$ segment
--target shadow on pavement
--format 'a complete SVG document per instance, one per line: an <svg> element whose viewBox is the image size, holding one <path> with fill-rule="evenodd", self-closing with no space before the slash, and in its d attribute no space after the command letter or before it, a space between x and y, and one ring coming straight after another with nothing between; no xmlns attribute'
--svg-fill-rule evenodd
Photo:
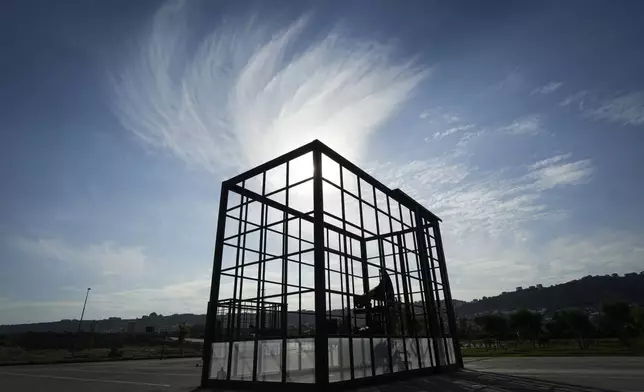
<svg viewBox="0 0 644 392"><path fill-rule="evenodd" d="M352 390L356 392L386 392L411 391L416 392L421 391L444 392L529 392L540 391L563 392L612 392L611 390L601 389L533 379L525 377L509 376L496 373L467 370L463 370L453 374L422 377L379 385L373 385ZM210 391L206 389L195 389L191 392Z"/></svg>

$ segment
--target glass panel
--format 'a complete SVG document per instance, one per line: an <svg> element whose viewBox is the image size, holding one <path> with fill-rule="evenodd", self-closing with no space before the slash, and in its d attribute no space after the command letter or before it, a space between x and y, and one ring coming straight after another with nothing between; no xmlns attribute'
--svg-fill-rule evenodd
<svg viewBox="0 0 644 392"><path fill-rule="evenodd" d="M391 338L392 352L392 364L393 372L399 372L407 370L405 362L405 349L403 343L403 338Z"/></svg>
<svg viewBox="0 0 644 392"><path fill-rule="evenodd" d="M211 358L210 379L226 379L227 373L226 371L228 363L229 342L221 342L217 343L212 343L212 354Z"/></svg>
<svg viewBox="0 0 644 392"><path fill-rule="evenodd" d="M389 362L389 358L388 343L386 338L381 338L373 337L373 344L374 356L376 375L387 373L390 373Z"/></svg>
<svg viewBox="0 0 644 392"><path fill-rule="evenodd" d="M300 339L287 339L286 371L287 373L286 382L315 383L315 343L313 338L304 338Z"/></svg>
<svg viewBox="0 0 644 392"><path fill-rule="evenodd" d="M438 366L443 366L447 364L447 354L445 349L444 340L445 339L439 338L437 339L433 339L433 340L435 344L435 349L438 350L438 358L440 362L439 362Z"/></svg>
<svg viewBox="0 0 644 392"><path fill-rule="evenodd" d="M371 359L371 349L370 342L368 338L354 338L353 341L354 375L355 378L359 378L368 377L372 376Z"/></svg>
<svg viewBox="0 0 644 392"><path fill-rule="evenodd" d="M419 348L421 359L421 366L424 368L433 367L432 354L430 347L428 338L419 338Z"/></svg>
<svg viewBox="0 0 644 392"><path fill-rule="evenodd" d="M454 346L454 343L452 338L448 338L446 339L447 343L448 353L448 358L449 364L455 364L456 362Z"/></svg>
<svg viewBox="0 0 644 392"><path fill-rule="evenodd" d="M418 362L419 354L417 342L416 338L407 338L405 341L406 344L407 360L408 369L418 369Z"/></svg>
<svg viewBox="0 0 644 392"><path fill-rule="evenodd" d="M257 381L266 381L281 382L282 372L281 351L282 353L282 339L278 340L258 341L258 352L257 375Z"/></svg>
<svg viewBox="0 0 644 392"><path fill-rule="evenodd" d="M241 342L233 342L231 371L230 378L232 380L239 380L250 381L252 380L253 362L253 357L254 341L243 341Z"/></svg>
<svg viewBox="0 0 644 392"><path fill-rule="evenodd" d="M350 355L349 338L328 338L328 345L329 375L329 382L335 382L342 381L351 379L350 362Z"/></svg>

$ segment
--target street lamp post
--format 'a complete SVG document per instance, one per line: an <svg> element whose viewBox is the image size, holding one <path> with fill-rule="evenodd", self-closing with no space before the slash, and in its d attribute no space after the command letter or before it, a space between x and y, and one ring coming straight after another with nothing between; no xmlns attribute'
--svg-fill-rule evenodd
<svg viewBox="0 0 644 392"><path fill-rule="evenodd" d="M92 288L87 288L87 290L81 315L78 326L76 339L73 341L77 342L80 335L81 329L81 327L88 298L89 293L91 289ZM75 344L76 346L75 342L72 346L72 357L75 353Z"/></svg>
<svg viewBox="0 0 644 392"><path fill-rule="evenodd" d="M92 288L88 288L87 290L85 299L81 315L78 327L78 331L76 332L80 333L82 321L83 321L84 314L88 298L89 293L91 289Z"/></svg>

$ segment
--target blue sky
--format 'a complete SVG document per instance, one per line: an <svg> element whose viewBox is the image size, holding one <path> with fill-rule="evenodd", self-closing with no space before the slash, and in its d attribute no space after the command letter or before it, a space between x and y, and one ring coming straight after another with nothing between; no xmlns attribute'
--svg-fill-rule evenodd
<svg viewBox="0 0 644 392"><path fill-rule="evenodd" d="M149 313L206 312L220 181L318 137L392 187L401 187L441 217L454 298L467 300L537 283L549 285L591 274L640 271L644 265L643 146L644 138L643 5L636 1L454 2L407 1L395 5L389 1L175 2L87 1L83 2L9 1L0 13L0 133L0 181L2 188L0 216L0 324L77 318L87 286L92 288L86 318L133 317Z"/></svg>

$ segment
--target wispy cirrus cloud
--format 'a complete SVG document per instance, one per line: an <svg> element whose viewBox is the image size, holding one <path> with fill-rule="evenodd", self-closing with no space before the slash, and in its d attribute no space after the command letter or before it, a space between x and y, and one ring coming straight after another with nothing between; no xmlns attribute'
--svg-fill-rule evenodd
<svg viewBox="0 0 644 392"><path fill-rule="evenodd" d="M561 221L568 218L568 211L551 205L546 197L553 192L565 192L568 187L583 186L591 181L594 168L590 159L573 159L572 154L558 154L530 163L516 170L508 167L487 171L467 163L457 152L438 157L402 163L389 163L373 164L369 170L391 187L399 187L426 206L444 220L442 227L454 298L479 298L483 295L493 295L502 290L512 290L516 286L560 283L587 274L621 273L637 270L644 250L644 244L638 234L606 228L556 236L552 238L534 237L540 232L535 227L555 229ZM593 254L605 258L605 264Z"/></svg>
<svg viewBox="0 0 644 392"><path fill-rule="evenodd" d="M576 92L567 96L562 100L560 101L559 106L564 107L573 106L571 105L576 105L579 110L583 110L585 101L591 96L591 92L588 90L583 90Z"/></svg>
<svg viewBox="0 0 644 392"><path fill-rule="evenodd" d="M183 53L187 39L185 2L162 7L155 15L150 33L144 37L140 50L127 60L112 81L115 111L124 126L148 146L168 152L188 164L218 174L245 169L316 138L320 139L353 161L369 162L365 148L370 139L385 122L393 117L431 73L431 69L393 56L393 48L387 44L357 41L334 33L312 41L304 39L310 26L307 16L280 27L253 19L220 24L199 42L195 53ZM418 160L370 164L370 172L392 187L399 187L445 219L446 242L451 256L461 265L487 266L489 271L475 276L465 268L458 275L463 281L493 278L501 271L516 268L516 280L527 279L538 267L529 242L533 233L531 225L539 222L562 219L567 212L547 204L546 194L570 186L578 186L592 179L592 163L588 160L571 160L571 156L558 156L517 167L487 171L469 164L462 154L469 141L486 132L458 113L441 108L420 112L420 122L440 131L438 138L462 132L456 151L447 155ZM524 134L539 133L542 118L530 114L506 125L505 132ZM512 93L526 89L525 78L519 70L514 70L491 89L498 93ZM120 292L123 298L148 298L152 307L157 288ZM187 301L201 293L206 283L186 282L190 289L183 290L183 282L177 284ZM552 93L562 86L542 86L541 94ZM497 288L486 288L488 294L496 292ZM574 97L568 106L584 97Z"/></svg>
<svg viewBox="0 0 644 392"><path fill-rule="evenodd" d="M394 188L399 187L450 223L450 227L456 235L470 234L474 231L482 231L488 233L507 234L522 230L525 224L563 211L550 209L543 197L546 191L568 185L581 185L590 181L593 168L590 160L570 161L570 155L558 155L528 165L520 172L512 175L508 167L494 171L483 171L476 167L472 167L461 160L459 154L455 153L445 156L402 164L374 164L369 171L377 174L385 183Z"/></svg>
<svg viewBox="0 0 644 392"><path fill-rule="evenodd" d="M633 92L618 94L601 101L598 106L587 109L585 114L594 119L625 125L637 126L644 125L644 91L635 91Z"/></svg>
<svg viewBox="0 0 644 392"><path fill-rule="evenodd" d="M114 79L113 88L114 108L123 125L146 144L169 152L190 165L202 167L213 173L248 168L318 138L354 161L361 158L368 138L409 99L413 91L430 73L430 68L417 66L410 60L393 61L391 45L353 40L334 32L316 40L301 39L308 30L310 17L302 17L285 27L251 18L246 21L222 22L200 42L194 54L184 52L189 33L186 28L188 2L173 2L165 5L155 14L149 35L145 37L138 53L128 61Z"/></svg>
<svg viewBox="0 0 644 392"><path fill-rule="evenodd" d="M450 135L456 133L468 130L473 128L476 126L473 124L467 124L465 125L457 126L449 128L441 132L437 132L433 134L432 138L435 139L440 139Z"/></svg>
<svg viewBox="0 0 644 392"><path fill-rule="evenodd" d="M526 79L522 71L518 68L512 70L505 75L502 79L491 87L491 92L504 93L515 93L525 88L526 84Z"/></svg>
<svg viewBox="0 0 644 392"><path fill-rule="evenodd" d="M644 125L644 91L633 91L608 94L595 91L586 90L582 90L571 95L562 100L559 105L563 107L570 107L579 112L585 117L589 119L628 126L639 126Z"/></svg>
<svg viewBox="0 0 644 392"><path fill-rule="evenodd" d="M463 120L459 114L440 106L424 110L419 114L419 118L425 120L430 123L451 124L455 124L460 122Z"/></svg>
<svg viewBox="0 0 644 392"><path fill-rule="evenodd" d="M543 189L549 189L557 186L566 185L577 185L589 183L593 171L591 159L587 159L571 162L565 162L572 154L565 154L552 157L535 163L530 166L532 178L536 179L536 184Z"/></svg>
<svg viewBox="0 0 644 392"><path fill-rule="evenodd" d="M524 116L517 119L505 126L499 128L499 132L507 134L520 135L535 135L539 133L541 129L542 121L542 117L538 115L534 114L532 115Z"/></svg>
<svg viewBox="0 0 644 392"><path fill-rule="evenodd" d="M560 81L552 81L542 86L535 88L531 93L531 95L547 95L551 94L555 92L561 87L562 87L564 83Z"/></svg>

